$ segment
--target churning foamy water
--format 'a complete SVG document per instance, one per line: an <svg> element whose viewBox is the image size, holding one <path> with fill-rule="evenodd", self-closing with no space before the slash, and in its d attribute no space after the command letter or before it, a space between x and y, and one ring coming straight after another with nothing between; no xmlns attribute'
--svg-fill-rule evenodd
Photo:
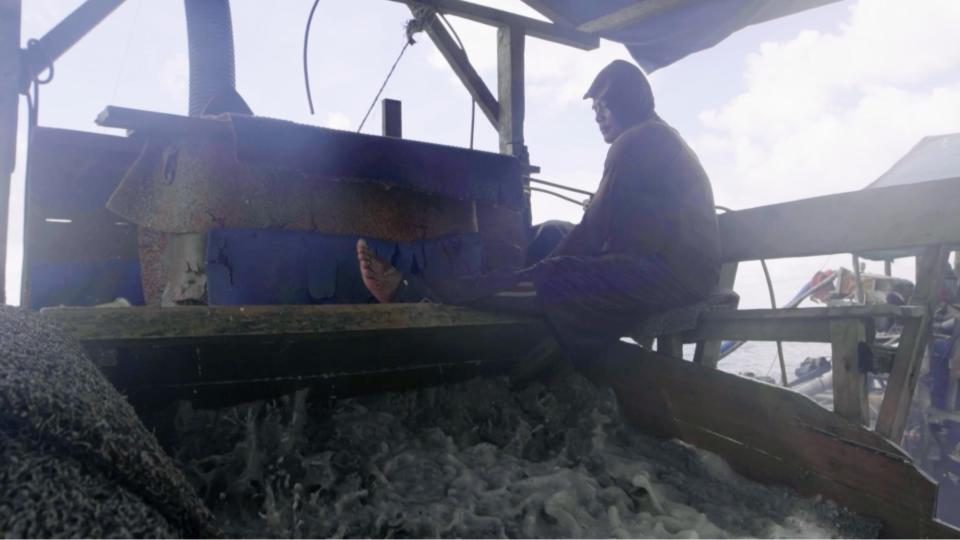
<svg viewBox="0 0 960 540"><path fill-rule="evenodd" d="M653 440L624 423L611 390L597 388L573 373L547 387L538 383L512 392L506 380L475 380L457 385L339 400L310 402L305 391L277 401L214 411L195 411L183 405L177 417L180 444L174 454L213 511L227 536L270 537L657 537L844 537L875 536L879 526L819 498L802 498L787 490L755 484L737 475L720 458L677 441Z"/></svg>

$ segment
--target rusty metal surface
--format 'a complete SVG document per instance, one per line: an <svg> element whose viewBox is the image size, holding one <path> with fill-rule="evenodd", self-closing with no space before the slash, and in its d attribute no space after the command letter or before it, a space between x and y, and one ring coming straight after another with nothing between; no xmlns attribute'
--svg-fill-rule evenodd
<svg viewBox="0 0 960 540"><path fill-rule="evenodd" d="M231 119L235 134L237 157L240 162L270 164L290 167L312 174L359 178L460 200L473 200L519 208L523 205L522 164L515 157L421 142L360 134L298 124L281 120L233 115Z"/></svg>
<svg viewBox="0 0 960 540"><path fill-rule="evenodd" d="M240 164L234 158L233 148L228 141L189 136L176 138L152 137L107 204L109 209L143 227L168 233L194 233L216 228L273 228L316 231L331 234L352 234L399 241L408 241L477 231L473 202L447 199L399 189L387 190L384 186L367 182L338 181L271 166Z"/></svg>

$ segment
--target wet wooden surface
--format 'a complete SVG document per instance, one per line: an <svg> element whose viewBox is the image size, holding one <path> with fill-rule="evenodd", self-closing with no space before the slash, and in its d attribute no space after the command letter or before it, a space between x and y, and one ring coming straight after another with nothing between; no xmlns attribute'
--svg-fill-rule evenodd
<svg viewBox="0 0 960 540"><path fill-rule="evenodd" d="M960 532L934 519L937 485L915 466L903 450L880 435L822 408L808 398L792 391L646 351L620 342L610 353L588 369L588 374L599 383L612 385L619 397L624 415L637 426L659 436L680 439L723 456L733 468L745 476L758 481L786 485L809 497L819 494L864 515L881 520L884 537L959 537Z"/></svg>
<svg viewBox="0 0 960 540"><path fill-rule="evenodd" d="M478 375L504 374L545 339L548 329L541 320L502 315L450 306L422 304L144 308L47 308L40 313L59 324L83 344L110 380L135 402L181 398L212 406L277 395L305 386L316 388L315 394L344 395L400 389L465 379Z"/></svg>

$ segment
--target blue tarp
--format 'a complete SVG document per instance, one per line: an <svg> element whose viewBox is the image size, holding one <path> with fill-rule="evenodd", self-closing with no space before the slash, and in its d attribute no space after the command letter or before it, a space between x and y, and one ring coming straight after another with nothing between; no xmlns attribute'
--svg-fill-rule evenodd
<svg viewBox="0 0 960 540"><path fill-rule="evenodd" d="M374 300L361 281L356 256L357 237L330 235L306 231L258 229L215 229L208 233L207 254L208 303L214 305L367 303ZM403 272L421 275L432 281L479 273L481 269L482 244L479 234L473 233L405 243L367 239L368 244L381 256Z"/></svg>
<svg viewBox="0 0 960 540"><path fill-rule="evenodd" d="M545 7L544 14L553 15L577 27L619 12L623 20L632 22L620 28L598 31L602 37L625 44L633 57L648 73L671 64L693 53L712 47L733 33L748 26L834 2L838 0L591 0L538 0L530 5Z"/></svg>

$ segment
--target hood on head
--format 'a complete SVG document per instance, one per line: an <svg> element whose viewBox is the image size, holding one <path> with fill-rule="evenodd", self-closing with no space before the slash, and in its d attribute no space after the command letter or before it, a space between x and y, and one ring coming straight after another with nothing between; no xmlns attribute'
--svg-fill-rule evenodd
<svg viewBox="0 0 960 540"><path fill-rule="evenodd" d="M654 113L655 103L650 84L646 76L638 67L624 60L615 60L600 71L584 96L584 99L592 98L602 100L618 120L626 125L632 125L648 119Z"/></svg>

